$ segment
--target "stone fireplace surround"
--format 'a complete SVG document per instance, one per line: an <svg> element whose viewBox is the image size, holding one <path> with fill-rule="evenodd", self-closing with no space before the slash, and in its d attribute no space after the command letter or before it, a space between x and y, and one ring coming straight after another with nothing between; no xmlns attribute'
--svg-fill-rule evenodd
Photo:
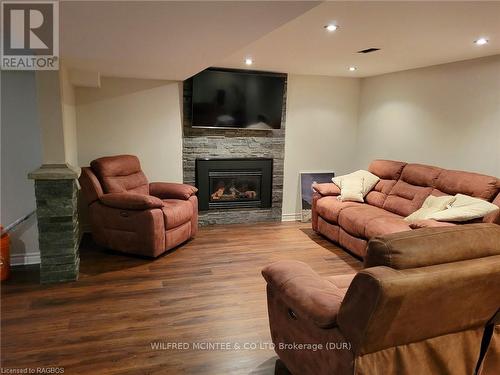
<svg viewBox="0 0 500 375"><path fill-rule="evenodd" d="M271 208L263 208L219 209L199 212L199 225L239 223L247 223L263 221L281 221L282 212L283 176L286 108L286 78L281 123L281 129L264 131L247 129L191 128L191 99L192 81L188 78L183 85L183 169L184 183L195 185L196 159L211 158L269 158L273 160L272 199Z"/></svg>

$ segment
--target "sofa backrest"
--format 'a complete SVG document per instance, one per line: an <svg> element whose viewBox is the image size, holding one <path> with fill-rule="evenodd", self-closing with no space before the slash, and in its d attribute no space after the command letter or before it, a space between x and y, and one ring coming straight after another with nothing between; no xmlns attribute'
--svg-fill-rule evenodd
<svg viewBox="0 0 500 375"><path fill-rule="evenodd" d="M362 355L393 347L412 344L415 352L428 353L429 341L439 336L440 345L432 347L439 352L449 346L453 346L457 336L451 335L462 332L461 339L469 341L470 352L462 354L476 363L484 327L497 311L500 304L500 256L493 256L418 268L399 270L383 266L366 269L358 273L353 280L342 302L337 318L338 325L347 341L351 342L356 355Z"/></svg>
<svg viewBox="0 0 500 375"><path fill-rule="evenodd" d="M476 173L442 169L438 167L428 165L386 160L374 160L370 165L368 170L381 178L375 188L364 198L367 203L384 209L402 216L407 216L419 209L426 198L431 194L437 196L463 194L487 200L500 206L500 179L495 177ZM483 222L489 222L500 223L500 211L484 218Z"/></svg>
<svg viewBox="0 0 500 375"><path fill-rule="evenodd" d="M104 193L121 193L126 192L149 195L149 184L147 178L141 169L139 160L136 156L130 155L118 155L116 156L102 157L91 162L91 167L101 184Z"/></svg>
<svg viewBox="0 0 500 375"><path fill-rule="evenodd" d="M426 198L432 193L434 182L441 172L441 168L417 164L406 164L399 179L392 189L384 203L384 209L402 216L407 216L421 207Z"/></svg>
<svg viewBox="0 0 500 375"><path fill-rule="evenodd" d="M397 269L407 269L467 260L489 256L500 255L500 225L488 223L479 223L448 227L432 228L424 228L411 231L399 232L372 238L368 244L367 253L364 259L364 268L385 266Z"/></svg>
<svg viewBox="0 0 500 375"><path fill-rule="evenodd" d="M483 199L491 202L499 192L500 186L500 180L495 177L476 173L451 170L442 170L434 183L434 187L446 194L453 195L459 193Z"/></svg>
<svg viewBox="0 0 500 375"><path fill-rule="evenodd" d="M385 160L374 160L369 166L368 170L380 178L380 180L371 192L366 195L365 200L368 204L382 208L388 195L400 177L406 163L397 161Z"/></svg>

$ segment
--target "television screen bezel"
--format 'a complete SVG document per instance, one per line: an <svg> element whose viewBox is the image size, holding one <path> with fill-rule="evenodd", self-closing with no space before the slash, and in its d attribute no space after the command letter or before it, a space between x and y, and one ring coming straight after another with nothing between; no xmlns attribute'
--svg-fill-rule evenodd
<svg viewBox="0 0 500 375"><path fill-rule="evenodd" d="M264 76L269 76L278 77L283 79L283 96L281 106L281 119L283 116L283 112L285 105L284 97L286 96L287 84L287 79L288 75L285 73L266 71L251 70L241 69L223 68L215 67L210 67L196 74L198 74L204 71L214 71L230 73L246 74L250 74ZM278 128L263 129L255 128L228 127L216 126L198 126L194 125L193 121L194 115L194 103L193 99L194 91L194 75L191 78L191 94L190 98L191 102L191 116L190 127L193 129L210 129L225 130L256 131L260 131L269 132L282 129L282 124L280 121L280 127Z"/></svg>

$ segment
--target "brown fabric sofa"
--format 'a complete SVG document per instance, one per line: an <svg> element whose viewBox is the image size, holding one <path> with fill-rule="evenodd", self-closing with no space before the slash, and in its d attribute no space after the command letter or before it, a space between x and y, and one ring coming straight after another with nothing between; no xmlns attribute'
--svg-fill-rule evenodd
<svg viewBox="0 0 500 375"><path fill-rule="evenodd" d="M351 202L341 202L336 198L341 192L334 183L319 184L314 186L312 209L312 226L314 230L361 257L365 256L368 240L376 236L404 231L411 230L408 222L402 219L420 208L426 198L430 195L440 196L445 195L454 195L459 193L481 198L500 206L500 180L495 177L475 173L449 170L427 165L406 163L397 161L383 160L374 160L367 169L381 179L365 199L365 203ZM483 222L500 224L500 211L484 217ZM448 226L456 224L429 220L420 224L424 226Z"/></svg>
<svg viewBox="0 0 500 375"><path fill-rule="evenodd" d="M82 190L83 199L88 208L93 239L102 246L119 251L152 257L156 257L195 236L198 228L198 206L195 187L184 184L155 182L150 184L141 169L138 158L131 155L120 155L116 156L104 157L92 161L90 167L83 167L79 180Z"/></svg>
<svg viewBox="0 0 500 375"><path fill-rule="evenodd" d="M267 283L268 307L271 335L278 355L288 369L295 375L308 374L418 375L439 374L472 375L480 365L485 375L498 364L498 325L491 341L484 339L500 306L500 226L493 224L470 224L443 228L426 228L381 236L369 242L366 268L353 276L320 277L305 263L294 261L279 261L264 268L262 273ZM299 344L324 345L320 348L309 346L300 348ZM490 343L482 346L482 341Z"/></svg>
<svg viewBox="0 0 500 375"><path fill-rule="evenodd" d="M487 327L487 332L489 336L484 338L484 347L483 356L480 365L478 373L480 375L497 375L500 371L500 307L495 317L491 321L489 327Z"/></svg>

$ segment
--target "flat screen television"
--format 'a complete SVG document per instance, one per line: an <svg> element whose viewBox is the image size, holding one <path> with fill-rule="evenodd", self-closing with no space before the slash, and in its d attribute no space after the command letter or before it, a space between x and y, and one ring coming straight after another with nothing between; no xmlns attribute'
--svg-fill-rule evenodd
<svg viewBox="0 0 500 375"><path fill-rule="evenodd" d="M271 130L281 128L281 122L283 99L285 84L285 74L248 71L213 69L203 70L192 78L192 117L191 126L196 127L207 127L253 129Z"/></svg>

